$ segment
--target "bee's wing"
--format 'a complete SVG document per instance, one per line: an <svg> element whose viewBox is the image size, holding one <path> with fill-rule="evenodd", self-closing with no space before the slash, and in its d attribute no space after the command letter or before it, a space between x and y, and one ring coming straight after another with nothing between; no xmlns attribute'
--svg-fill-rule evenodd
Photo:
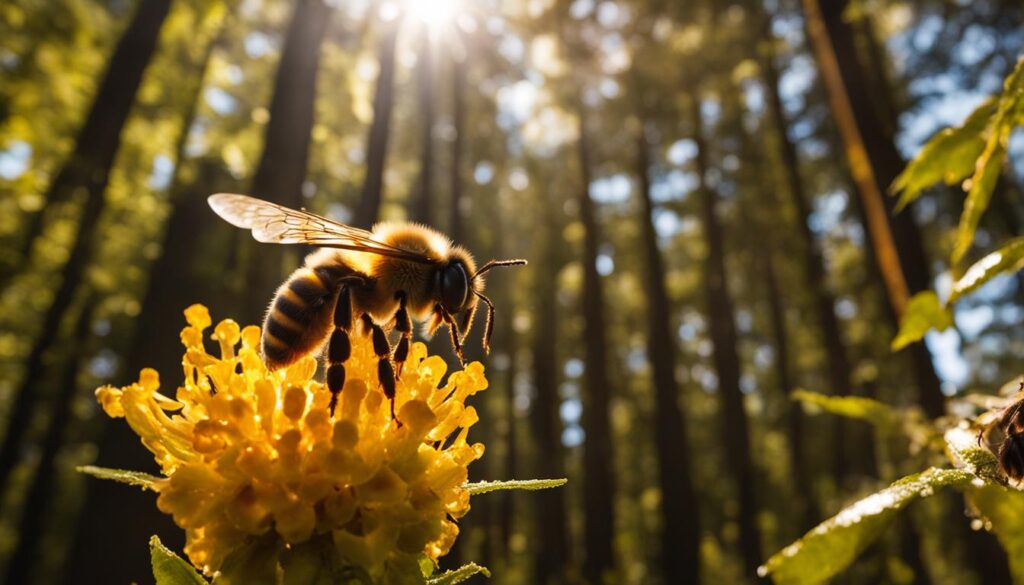
<svg viewBox="0 0 1024 585"><path fill-rule="evenodd" d="M345 225L315 214L296 210L244 195L219 193L208 197L208 204L220 217L236 227L251 230L253 236L258 242L286 244L308 244L323 247L331 247L376 254L421 263L436 263L434 259L420 253L386 244L375 239L371 232Z"/></svg>

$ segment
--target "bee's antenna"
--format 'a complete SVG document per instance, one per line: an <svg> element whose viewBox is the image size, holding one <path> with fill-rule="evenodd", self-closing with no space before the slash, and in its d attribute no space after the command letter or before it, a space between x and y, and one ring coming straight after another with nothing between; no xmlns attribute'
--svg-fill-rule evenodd
<svg viewBox="0 0 1024 585"><path fill-rule="evenodd" d="M490 260L470 277L471 282L472 281L494 267L520 265L526 265L528 262L524 259L513 259L509 260Z"/></svg>
<svg viewBox="0 0 1024 585"><path fill-rule="evenodd" d="M495 308L490 299L482 293L474 290L474 294L480 298L488 307L484 329L483 340L483 348L485 355L489 353L489 348L493 327ZM525 260L521 263L525 264Z"/></svg>

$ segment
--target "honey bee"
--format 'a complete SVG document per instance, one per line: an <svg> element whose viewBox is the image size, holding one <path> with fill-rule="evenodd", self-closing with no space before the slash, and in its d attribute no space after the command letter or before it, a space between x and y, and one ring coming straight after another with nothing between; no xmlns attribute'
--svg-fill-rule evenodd
<svg viewBox="0 0 1024 585"><path fill-rule="evenodd" d="M431 336L442 323L448 327L452 345L463 364L462 344L474 320L479 300L488 306L482 345L488 352L494 318L494 304L483 294L485 273L494 267L527 264L523 259L489 261L478 269L470 253L436 230L413 223L379 223L370 231L354 228L308 212L296 210L244 195L218 193L207 198L212 210L231 225L250 230L257 242L312 245L321 248L306 257L304 263L277 290L263 322L262 356L269 369L283 368L327 344L324 354L328 389L331 393L330 410L332 415L346 378L345 363L351 354L350 335L359 331L371 337L378 364L378 381L390 402L393 420L396 377L408 356L414 319L425 324L426 333ZM393 350L384 330L394 328L401 336Z"/></svg>
<svg viewBox="0 0 1024 585"><path fill-rule="evenodd" d="M1001 471L1010 479L1019 482L1024 478L1024 382L1021 382L1017 393L1010 404L1003 408L996 419L982 428L978 436L979 446L984 440L987 444L989 433L996 428L1002 431L1003 438L996 453Z"/></svg>

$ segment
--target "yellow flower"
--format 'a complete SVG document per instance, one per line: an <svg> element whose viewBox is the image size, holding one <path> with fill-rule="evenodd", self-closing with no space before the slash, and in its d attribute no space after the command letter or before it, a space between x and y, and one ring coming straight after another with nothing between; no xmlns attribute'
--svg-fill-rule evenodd
<svg viewBox="0 0 1024 585"><path fill-rule="evenodd" d="M96 390L97 399L110 417L124 417L155 457L164 475L156 484L158 507L187 532L186 554L208 575L218 570L228 555L259 536L273 534L290 547L316 537L328 537L341 561L376 581L393 583L422 580L418 561L425 557L435 561L449 551L459 531L454 521L468 512L467 465L483 455L484 445L467 443L467 430L479 419L473 407L464 405L467 397L487 387L482 365L476 362L451 375L444 387L438 388L447 367L442 359L427 354L424 344L414 344L397 386L396 407L401 426L391 420L387 402L376 381L377 361L368 338L354 336L346 383L333 418L328 409L330 395L324 384L313 380L317 362L309 355L285 370L268 371L258 354L260 329L252 326L241 330L234 321L224 320L214 328L212 337L219 345L219 356L208 354L202 341L212 321L206 307L194 304L184 312L189 325L182 330L184 381L172 399L158 393L159 379L155 370L143 370L137 383L119 389L107 386Z"/></svg>

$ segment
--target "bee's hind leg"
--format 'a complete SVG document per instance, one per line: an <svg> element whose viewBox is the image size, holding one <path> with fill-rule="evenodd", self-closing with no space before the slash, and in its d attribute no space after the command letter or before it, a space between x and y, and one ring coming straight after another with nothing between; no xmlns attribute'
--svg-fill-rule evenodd
<svg viewBox="0 0 1024 585"><path fill-rule="evenodd" d="M364 313L362 317L365 330L371 335L375 355L378 359L378 379L386 397L390 400L391 414L393 420L400 424L395 413L396 380L395 373L391 360L391 349L386 335L382 328L374 322L370 316Z"/></svg>

